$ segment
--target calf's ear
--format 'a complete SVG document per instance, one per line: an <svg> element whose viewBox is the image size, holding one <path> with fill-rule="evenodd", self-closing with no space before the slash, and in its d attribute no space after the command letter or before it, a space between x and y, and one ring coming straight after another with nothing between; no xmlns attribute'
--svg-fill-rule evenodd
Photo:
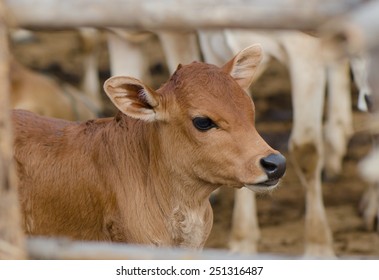
<svg viewBox="0 0 379 280"><path fill-rule="evenodd" d="M241 51L234 57L222 67L223 70L231 75L242 88L247 91L251 84L253 80L254 75L262 59L262 48L260 44L255 44L248 47Z"/></svg>
<svg viewBox="0 0 379 280"><path fill-rule="evenodd" d="M104 85L104 89L107 95L118 109L125 114L133 118L140 119L146 121L153 121L158 119L156 108L159 104L159 98L158 93L146 86L138 80L130 77L120 76L114 76L105 81Z"/></svg>

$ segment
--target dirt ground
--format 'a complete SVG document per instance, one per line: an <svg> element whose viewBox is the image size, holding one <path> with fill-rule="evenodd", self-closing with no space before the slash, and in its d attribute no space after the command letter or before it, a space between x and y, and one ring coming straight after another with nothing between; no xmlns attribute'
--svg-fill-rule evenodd
<svg viewBox="0 0 379 280"><path fill-rule="evenodd" d="M344 161L343 172L339 178L323 184L324 199L328 219L333 232L335 253L339 256L357 258L365 257L379 258L379 233L366 230L358 209L361 198L368 185L359 176L357 172L357 163L369 152L371 143L368 134L361 133L353 136L350 142L347 155ZM259 245L259 252L289 255L302 255L304 243L304 191L289 162L287 171L280 188L269 195L259 195L257 200L258 208L259 222L261 229L261 239ZM278 63L274 63L253 88L254 98L257 110L257 129L273 147L288 155L287 146L291 128L292 114L290 90L291 87L286 69ZM79 37L75 32L61 31L60 32L38 33L34 41L15 44L12 48L14 56L25 64L76 85L80 84L82 71L81 58L81 42ZM214 205L214 226L206 246L214 248L226 248L230 229L234 194L232 190L224 189L218 196ZM150 41L142 46L151 60L151 67L145 71L153 76L152 87L156 87L167 78L167 70L162 60L163 55L156 41ZM108 60L104 41L102 41L100 55L100 73L101 81L109 77ZM354 104L354 122L356 127L365 118L365 114L357 112ZM358 97L354 92L353 101Z"/></svg>

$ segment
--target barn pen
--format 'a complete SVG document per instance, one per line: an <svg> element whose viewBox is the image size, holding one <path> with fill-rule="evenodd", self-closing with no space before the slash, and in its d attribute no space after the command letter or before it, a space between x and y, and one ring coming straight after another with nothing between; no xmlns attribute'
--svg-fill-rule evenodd
<svg viewBox="0 0 379 280"><path fill-rule="evenodd" d="M317 0L307 1L301 4L289 0L281 1L277 0L261 1L233 1L233 7L229 7L230 1L218 1L218 6L213 5L215 1L147 1L91 1L87 0L75 1L42 1L11 0L3 2L18 26L30 28L75 28L83 26L103 27L107 26L152 29L162 28L175 29L194 29L204 27L223 27L290 28L301 30L319 30L331 38L343 43L349 53L364 50L368 51L377 61L378 54L375 49L379 44L376 40L379 36L373 36L379 31L378 17L372 16L378 13L379 7L378 2L372 1L366 4L367 1L327 1ZM0 120L0 189L1 193L0 202L0 257L5 258L22 258L26 256L22 253L30 247L25 247L21 229L18 224L19 213L16 194L16 187L13 168L11 162L11 143L8 111L7 60L6 26L4 21L1 21L1 54L0 61L1 65ZM186 16L168 17L167 15L182 9L184 6L187 11ZM325 32L325 22L338 26L337 30L332 29L333 33ZM205 10L203 5L209 5L215 12L211 14L198 12ZM373 84L375 92L379 90ZM238 12L238 17L232 16Z"/></svg>

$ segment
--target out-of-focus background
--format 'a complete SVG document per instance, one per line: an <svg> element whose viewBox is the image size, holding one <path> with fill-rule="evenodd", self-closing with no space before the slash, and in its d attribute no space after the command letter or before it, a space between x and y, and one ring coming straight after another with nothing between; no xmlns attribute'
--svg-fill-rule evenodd
<svg viewBox="0 0 379 280"><path fill-rule="evenodd" d="M357 164L370 152L372 145L370 133L356 133L349 142L347 155L344 159L342 174L330 181L324 181L323 190L327 216L334 236L334 247L336 254L344 256L379 256L379 238L377 232L366 229L359 208L362 197L369 184L362 179L357 169ZM304 230L305 192L289 160L288 169L279 189L270 194L257 196L257 205L261 235L258 248L258 252L300 256L304 249ZM13 44L12 53L25 66L80 88L83 77L83 44L79 33L75 30L67 31L34 32L31 39ZM257 129L268 143L288 156L288 139L290 135L292 124L291 84L287 67L274 59L264 74L252 87L252 92L257 114ZM227 249L231 226L234 192L224 188L214 200L214 226L206 247ZM152 87L157 88L170 77L164 55L157 37L153 36L140 45L150 61L145 73ZM102 82L110 76L109 59L105 34L99 39L99 77ZM358 93L355 84L351 82L353 119L355 127L368 118L368 113L358 111L357 107ZM105 114L112 117L116 110L101 91L106 106Z"/></svg>
<svg viewBox="0 0 379 280"><path fill-rule="evenodd" d="M102 90L102 83L112 75L120 74L129 75L142 80L152 88L157 89L168 79L178 63L189 63L191 58L221 65L249 43L261 43L264 51L262 73L252 85L251 94L255 104L257 130L269 144L287 157L287 170L279 188L270 194L256 194L257 212L260 231L255 250L247 250L242 253L266 253L284 256L301 256L305 251L322 257L326 251L342 258L379 258L379 172L379 161L363 161L372 152L377 142L376 93L379 89L374 74L379 61L378 42L367 34L378 34L376 18L372 11L379 11L378 1L363 1L355 0L347 12L319 26L312 21L315 17L310 16L307 27L289 31L272 29L274 20L267 18L268 23L248 28L254 35L247 35L230 27L238 27L238 21L225 21L224 28L192 30L196 24L187 28L193 31L190 40L174 45L181 48L171 52L167 48L175 46L167 44L172 38L155 30L111 28L34 28L26 29L22 26L9 29L10 69L9 74L11 107L30 110L40 114L77 121L106 116L113 116L118 112ZM306 220L306 186L314 184L312 179L304 183L295 170L311 178L316 177L322 180L322 196L326 211L326 218L332 234L331 247L322 243L320 254L308 246L306 228L315 230ZM312 103L311 109L323 108L322 125L334 118L333 126L318 130L317 141L301 140L301 132L293 137L294 108L296 100L311 101L301 96L300 86L306 92L318 87L324 103ZM234 189L222 189L211 198L214 215L214 226L205 247L229 250L233 227L233 209L236 202ZM300 168L296 169L299 158L292 159L291 139L296 139L297 144L319 144L318 139L324 139L325 156L319 158L325 168L322 174L310 170L307 165L311 155L304 152ZM296 17L293 22L287 20L288 27L295 26L297 21L307 21ZM321 82L308 78L317 76L319 69L322 73ZM310 110L303 116L305 120L315 112ZM179 25L173 31L180 31L183 24L178 18ZM121 51L126 41L129 53ZM334 91L338 93L334 99L329 98ZM318 5L315 14L323 10ZM320 5L329 2L320 0ZM312 130L315 124L309 124ZM328 232L327 226L322 232ZM157 16L156 21L163 20Z"/></svg>

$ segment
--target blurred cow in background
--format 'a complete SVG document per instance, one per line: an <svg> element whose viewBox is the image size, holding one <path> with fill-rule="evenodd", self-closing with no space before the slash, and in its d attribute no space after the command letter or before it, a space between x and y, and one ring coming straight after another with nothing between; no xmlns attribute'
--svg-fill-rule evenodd
<svg viewBox="0 0 379 280"><path fill-rule="evenodd" d="M66 83L60 83L56 80L48 76L32 70L12 59L10 68L11 94L10 96L12 108L28 110L42 115L69 120L85 120L94 118L101 110L99 106L92 99L87 96L82 94L78 89Z"/></svg>
<svg viewBox="0 0 379 280"><path fill-rule="evenodd" d="M99 88L99 81L97 77L97 62L95 57L93 51L95 45L94 36L91 36L90 31L83 29L82 33L85 38L86 46L83 48L85 52L83 61L84 69L83 90L80 90L69 84L31 69L17 61L16 57L12 57L10 63L10 76L11 94L10 96L12 108L29 110L41 115L70 120L86 120L94 118L102 112L102 103L100 99ZM33 40L33 33L26 30L15 30L12 34L13 43L18 43L30 40Z"/></svg>

